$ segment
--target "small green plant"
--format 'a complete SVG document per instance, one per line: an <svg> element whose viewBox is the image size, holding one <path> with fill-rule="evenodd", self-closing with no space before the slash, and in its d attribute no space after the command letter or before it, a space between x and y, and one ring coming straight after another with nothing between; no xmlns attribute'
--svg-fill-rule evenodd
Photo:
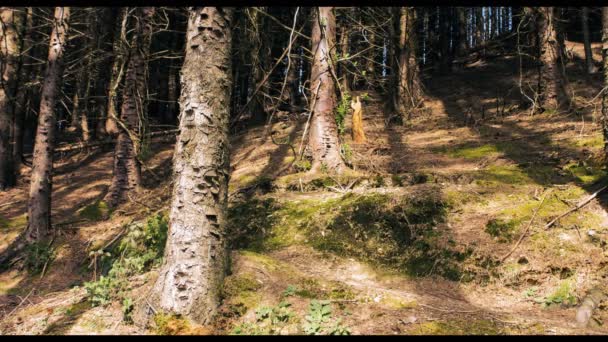
<svg viewBox="0 0 608 342"><path fill-rule="evenodd" d="M370 97L368 93L366 92L367 93L363 93L360 95L360 99L364 101L369 101L370 99Z"/></svg>
<svg viewBox="0 0 608 342"><path fill-rule="evenodd" d="M287 297L296 295L297 291L298 291L298 287L294 285L288 285L286 289L282 294L282 297Z"/></svg>
<svg viewBox="0 0 608 342"><path fill-rule="evenodd" d="M300 159L293 164L294 169L298 172L303 172L308 171L310 170L312 165L311 164L310 160L306 159Z"/></svg>
<svg viewBox="0 0 608 342"><path fill-rule="evenodd" d="M25 264L25 268L32 274L38 274L42 272L44 268L48 266L55 256L54 250L50 246L43 242L37 242L27 246L26 251Z"/></svg>
<svg viewBox="0 0 608 342"><path fill-rule="evenodd" d="M335 118L338 129L339 136L344 133L345 125L345 118L349 111L350 107L351 97L348 92L344 92L339 104L335 111Z"/></svg>
<svg viewBox="0 0 608 342"><path fill-rule="evenodd" d="M308 313L305 317L306 321L303 326L304 333L310 335L319 335L323 334L338 335L349 335L350 333L349 329L341 325L341 321L338 320L331 324L331 317L332 309L329 301L324 301L312 300L309 305L309 309Z"/></svg>
<svg viewBox="0 0 608 342"><path fill-rule="evenodd" d="M353 153L353 151L351 147L346 143L342 143L340 147L341 149L341 153L345 162L350 165L352 165Z"/></svg>
<svg viewBox="0 0 608 342"><path fill-rule="evenodd" d="M295 315L290 308L291 304L285 301L281 301L276 307L270 307L264 306L259 308L255 311L256 317L255 323L250 323L246 322L237 326L232 330L232 334L239 335L271 335L280 333L283 329Z"/></svg>
<svg viewBox="0 0 608 342"><path fill-rule="evenodd" d="M511 221L505 221L498 219L491 219L486 225L486 232L493 237L497 238L499 242L511 242L513 235L513 231L515 228L515 222Z"/></svg>
<svg viewBox="0 0 608 342"><path fill-rule="evenodd" d="M168 219L166 215L160 213L148 218L145 224L139 223L129 225L125 236L111 253L103 252L101 255L102 263L110 263L106 276L102 275L97 282L88 282L84 284L90 302L95 306L105 306L115 299L119 300L124 299L125 294L129 287L128 277L142 273L161 261L167 236L168 226Z"/></svg>
<svg viewBox="0 0 608 342"><path fill-rule="evenodd" d="M550 306L555 304L559 304L567 307L575 305L577 301L576 297L572 294L572 286L571 281L565 279L560 285L553 293L543 299L536 300L541 303L542 303L544 307Z"/></svg>
<svg viewBox="0 0 608 342"><path fill-rule="evenodd" d="M132 313L134 306L132 299L129 297L125 297L123 300L122 305L123 321L124 321L129 324L133 322L132 315Z"/></svg>

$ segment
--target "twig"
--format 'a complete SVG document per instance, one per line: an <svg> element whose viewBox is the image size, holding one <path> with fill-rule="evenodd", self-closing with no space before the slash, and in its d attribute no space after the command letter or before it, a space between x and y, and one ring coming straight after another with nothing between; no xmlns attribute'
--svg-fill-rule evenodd
<svg viewBox="0 0 608 342"><path fill-rule="evenodd" d="M555 223L560 219L581 208L590 202L601 192L607 188L608 188L608 186L604 186L595 192L582 202L580 203L575 207L571 209L560 215L545 225L544 229L548 229Z"/></svg>
<svg viewBox="0 0 608 342"><path fill-rule="evenodd" d="M542 206L547 196L551 191L550 189L543 197L540 204L539 205L535 210L532 217L527 226L525 230L522 234L513 248L504 256L500 259L500 263L502 263L515 251L522 241L527 234L538 212Z"/></svg>
<svg viewBox="0 0 608 342"><path fill-rule="evenodd" d="M34 287L26 296L26 297L22 299L20 303L10 312L3 318L3 321L6 321L11 315L12 314L25 302L34 290Z"/></svg>
<svg viewBox="0 0 608 342"><path fill-rule="evenodd" d="M423 304L419 304L420 306L429 308L435 310L443 312L447 312L454 313L452 312L463 313L472 313L481 311L481 309L471 310L459 310L443 309L434 307L429 305Z"/></svg>

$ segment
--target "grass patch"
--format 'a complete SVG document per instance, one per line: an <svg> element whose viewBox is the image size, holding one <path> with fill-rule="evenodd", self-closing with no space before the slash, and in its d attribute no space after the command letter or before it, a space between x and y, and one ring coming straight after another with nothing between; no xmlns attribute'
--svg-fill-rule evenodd
<svg viewBox="0 0 608 342"><path fill-rule="evenodd" d="M25 228L27 224L27 216L28 215L24 214L11 219L8 219L0 215L0 230L12 231L13 230Z"/></svg>
<svg viewBox="0 0 608 342"><path fill-rule="evenodd" d="M229 212L229 236L233 237L233 245L238 248L259 252L276 249L295 244L306 244L320 250L358 259L398 270L414 276L438 274L457 281L461 277L458 263L467 257L467 252L459 252L444 246L440 237L444 233L437 227L446 221L447 205L437 194L439 189L430 189L419 193L400 196L377 194L356 195L351 193L340 197L322 201L316 200L303 200L284 203L271 199L260 200L254 199L234 205Z"/></svg>
<svg viewBox="0 0 608 342"><path fill-rule="evenodd" d="M491 219L486 225L485 231L500 242L504 243L505 242L511 242L514 234L514 231L517 226L517 222L511 221L505 221L498 219Z"/></svg>
<svg viewBox="0 0 608 342"><path fill-rule="evenodd" d="M88 220L93 221L97 221L108 218L111 212L106 202L104 201L98 201L83 208L78 212L79 216Z"/></svg>
<svg viewBox="0 0 608 342"><path fill-rule="evenodd" d="M606 170L596 165L591 165L584 162L571 162L564 166L562 170L569 172L571 175L573 177L581 183L585 185L590 185L596 183L605 178L606 178L607 174Z"/></svg>

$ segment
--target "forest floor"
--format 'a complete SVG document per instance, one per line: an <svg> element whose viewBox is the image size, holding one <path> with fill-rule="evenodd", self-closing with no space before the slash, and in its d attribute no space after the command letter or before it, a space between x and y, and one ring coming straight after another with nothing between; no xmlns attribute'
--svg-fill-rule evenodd
<svg viewBox="0 0 608 342"><path fill-rule="evenodd" d="M226 278L220 315L212 326L194 328L178 321L170 323L158 321L146 328L122 321L125 303L115 299L104 306L91 306L82 283L100 278L89 252L103 249L122 236L126 226L168 208L172 189L170 182L173 143L153 143L153 154L146 162L144 192L109 215L100 203L111 181L112 151L85 152L57 160L53 194L53 220L60 233L54 242L56 256L35 276L25 271L20 260L0 274L0 334L288 333L415 334L607 334L605 301L585 328L576 326L576 308L591 289L600 287L606 294L608 221L608 196L605 192L547 229L543 226L604 186L607 179L601 156L603 142L598 123L601 75L585 76L582 67L582 45L568 42L575 59L567 65L575 108L569 114L552 112L530 116L518 88L517 57L509 56L482 59L444 76L434 76L426 82L426 104L404 125L388 124L381 100L373 90L353 93L362 97L367 144L355 145L351 143L349 116L343 138L352 170L342 177L307 173L305 163L294 163L306 123L306 115L278 115L272 131L280 145L273 143L262 127L252 127L234 135L232 143L229 226L233 247L231 274ZM27 168L18 187L0 195L0 249L5 248L24 226L29 172ZM157 273L155 269L129 278L128 296L137 304L143 303ZM599 44L594 45L596 60L600 60Z"/></svg>

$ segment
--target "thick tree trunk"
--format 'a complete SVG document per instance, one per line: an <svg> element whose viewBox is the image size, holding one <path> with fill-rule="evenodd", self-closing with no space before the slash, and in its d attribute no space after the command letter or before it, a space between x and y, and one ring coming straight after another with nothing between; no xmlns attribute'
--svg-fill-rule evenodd
<svg viewBox="0 0 608 342"><path fill-rule="evenodd" d="M583 34L584 42L585 60L586 64L586 70L588 74L594 74L597 70L593 61L590 39L590 35L588 23L588 19L589 7L583 7L581 17Z"/></svg>
<svg viewBox="0 0 608 342"><path fill-rule="evenodd" d="M419 70L416 58L416 46L417 40L415 27L416 19L416 14L414 8L401 7L399 25L400 33L398 45L398 76L397 109L400 115L405 119L411 118L411 110L417 107L422 96L421 83L419 76Z"/></svg>
<svg viewBox="0 0 608 342"><path fill-rule="evenodd" d="M566 104L565 82L563 74L561 70L562 66L562 50L557 38L558 36L553 7L542 7L538 8L537 25L539 32L539 84L538 89L539 107L543 110L556 110L563 109Z"/></svg>
<svg viewBox="0 0 608 342"><path fill-rule="evenodd" d="M602 7L602 66L603 66L602 70L604 78L604 88L608 87L608 7ZM608 92L603 90L602 97L602 126L604 141L604 157L608 162Z"/></svg>
<svg viewBox="0 0 608 342"><path fill-rule="evenodd" d="M147 56L149 52L152 29L152 18L155 12L154 7L141 7L136 10L136 16L134 34L130 44L131 48L130 56L125 76L125 85L123 91L120 120L124 126L120 126L115 152L112 183L104 199L110 207L115 207L126 199L130 193L138 192L141 184L141 174L138 153L140 149L140 123L146 113L147 100L146 96L147 92L146 88Z"/></svg>
<svg viewBox="0 0 608 342"><path fill-rule="evenodd" d="M50 42L47 68L42 89L37 131L34 148L28 206L28 225L25 238L29 241L37 241L44 238L50 230L51 226L50 216L51 212L51 203L53 160L56 121L55 106L60 95L64 64L63 60L70 13L70 7L56 7L54 15L53 28L50 38Z"/></svg>
<svg viewBox="0 0 608 342"><path fill-rule="evenodd" d="M170 220L170 227L163 265L153 291L152 299L158 309L182 315L203 324L208 323L216 312L220 302L219 297L227 265L227 258L225 226L229 173L229 141L228 137L231 84L231 28L234 10L226 8L203 7L190 10L185 60L182 69L182 93L180 101L180 133L176 146L174 161L174 184Z"/></svg>
<svg viewBox="0 0 608 342"><path fill-rule="evenodd" d="M313 100L314 106L312 110L313 114L310 125L309 138L312 150L313 160L311 171L316 172L324 168L330 171L341 172L345 165L341 157L337 126L334 115L334 110L336 102L334 78L331 73L332 51L336 37L335 26L335 17L332 7L320 7L313 13L312 43L313 61L311 75L311 97L317 97Z"/></svg>
<svg viewBox="0 0 608 342"><path fill-rule="evenodd" d="M4 190L14 185L15 181L14 176L14 167L12 150L11 145L11 136L12 118L14 110L15 91L18 79L20 48L19 32L21 15L18 9L7 7L1 7L0 10L0 82L0 191Z"/></svg>

